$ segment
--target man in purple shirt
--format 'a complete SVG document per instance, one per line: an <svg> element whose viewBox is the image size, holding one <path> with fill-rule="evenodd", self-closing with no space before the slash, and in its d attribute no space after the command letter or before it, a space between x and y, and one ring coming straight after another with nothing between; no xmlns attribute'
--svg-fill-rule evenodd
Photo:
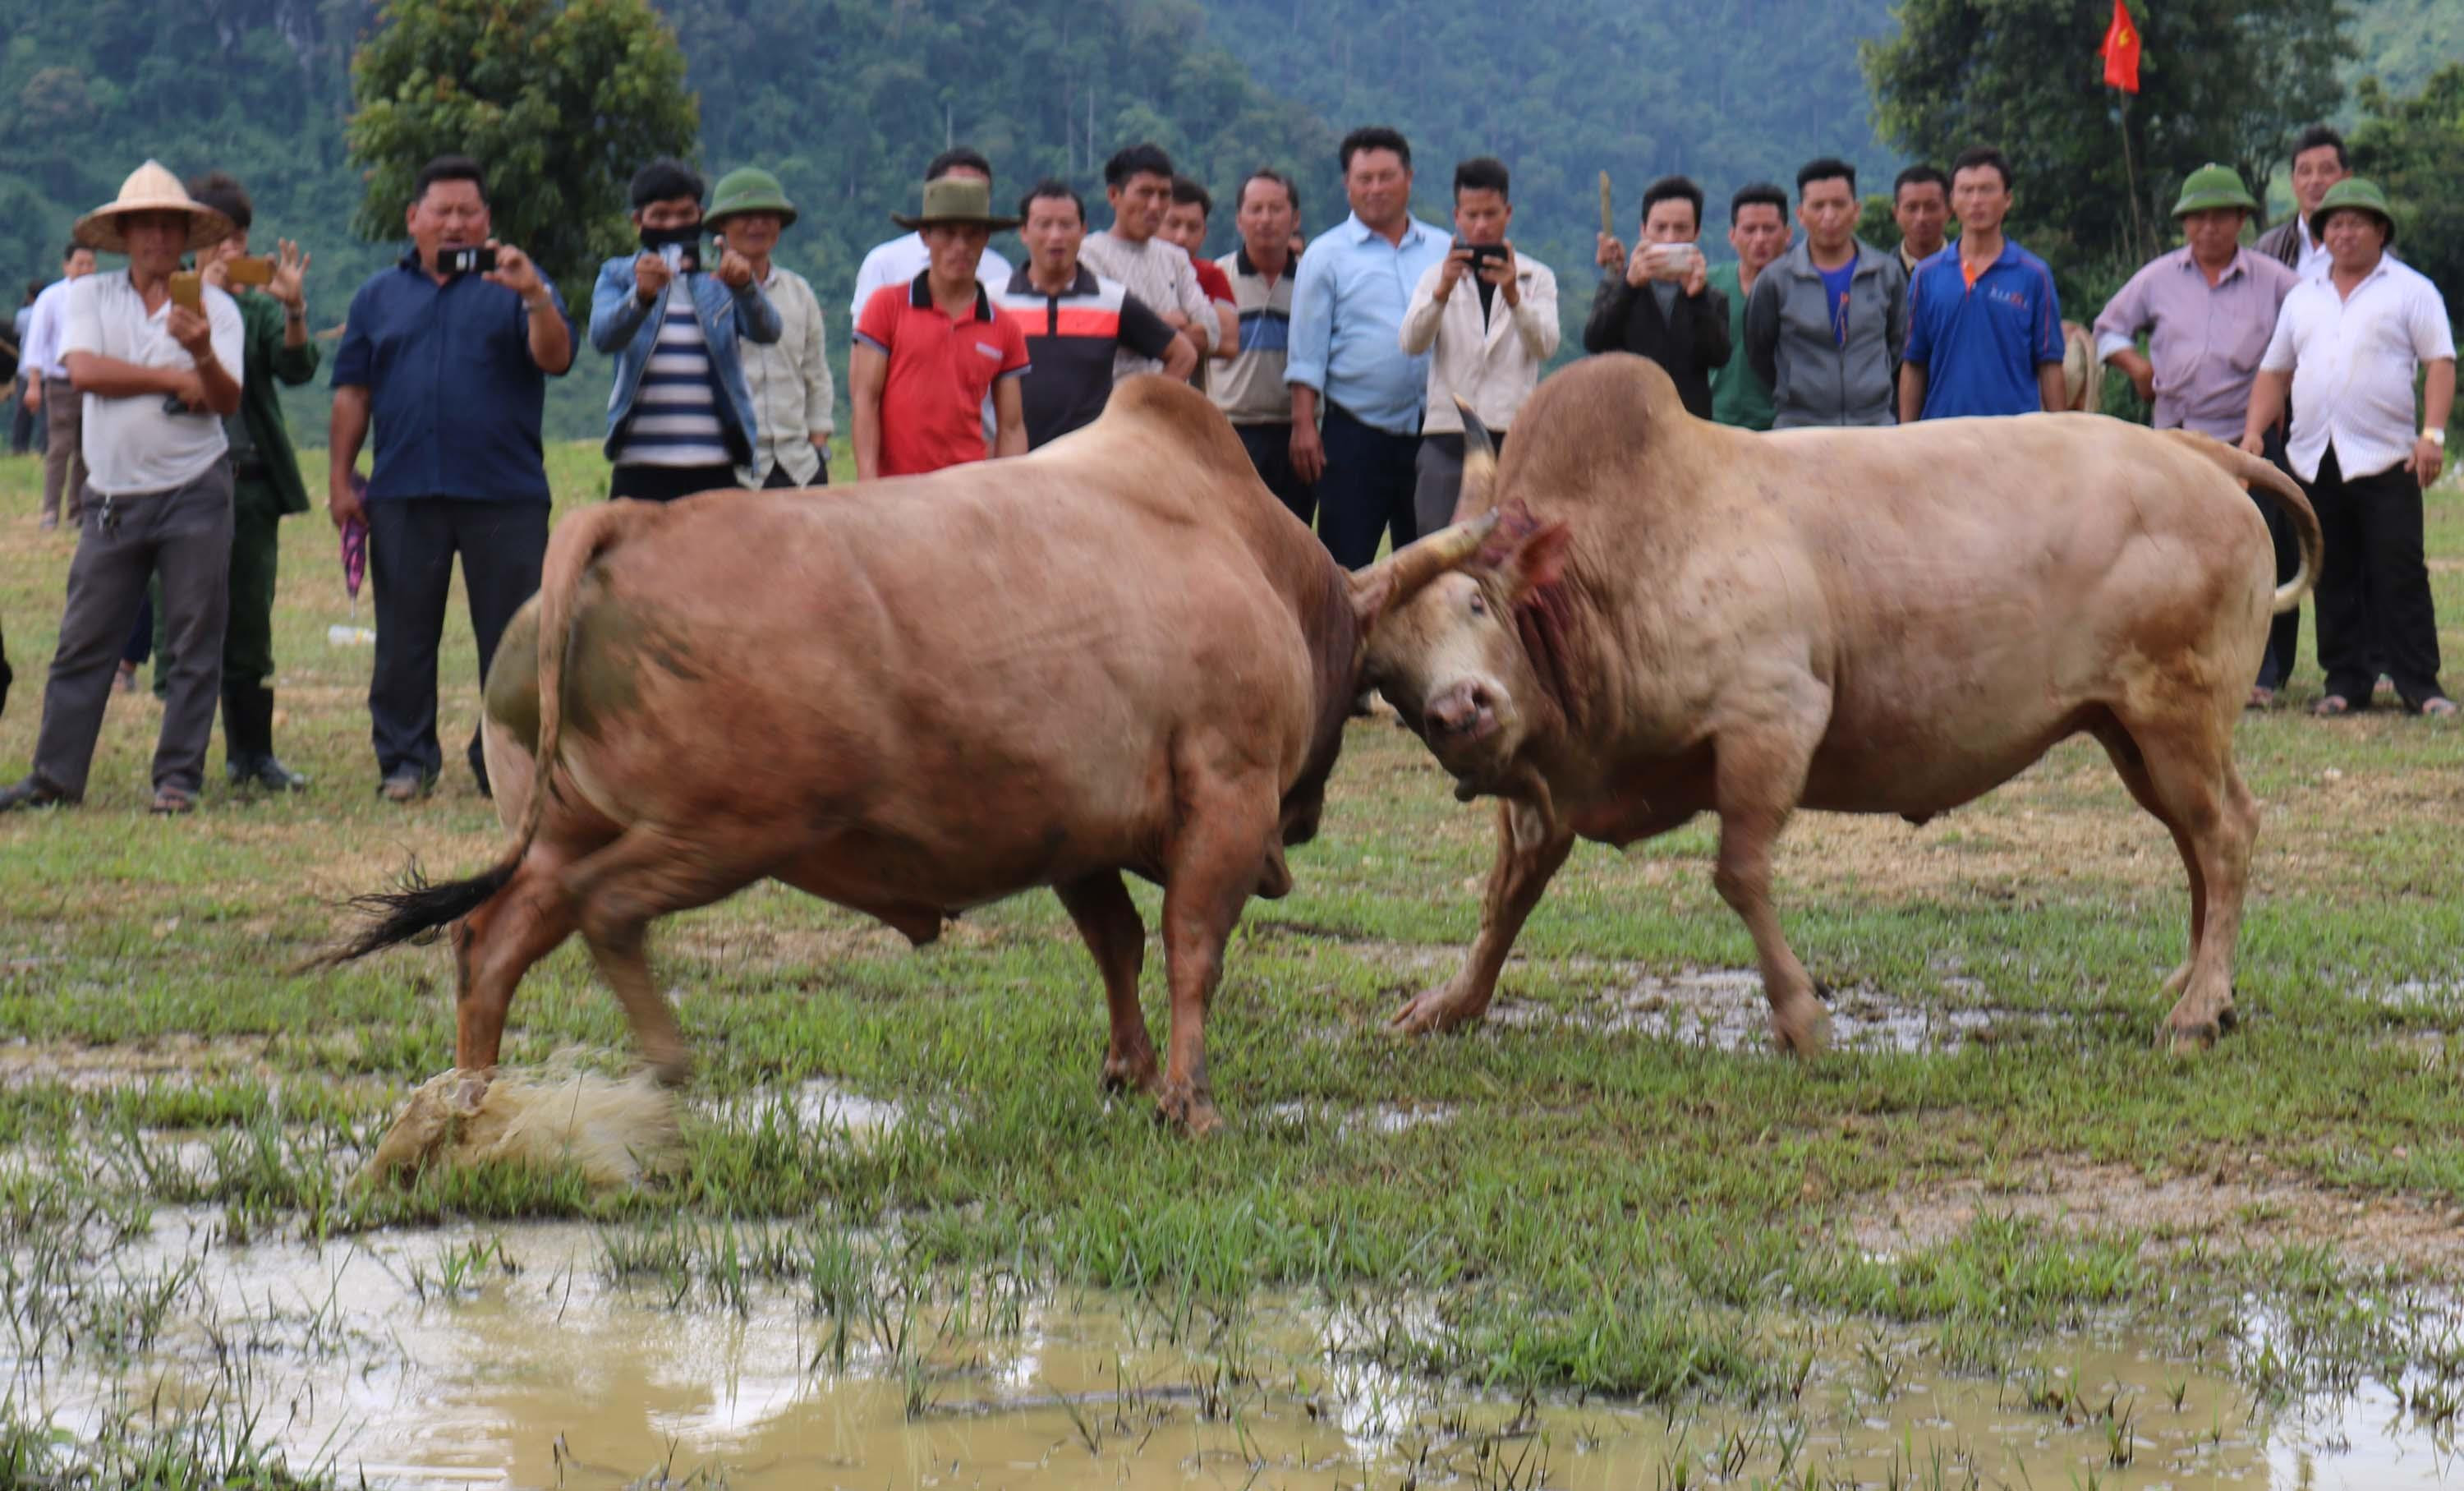
<svg viewBox="0 0 2464 1491"><path fill-rule="evenodd" d="M2187 244L2143 267L2103 309L2093 325L2100 356L2128 377L2141 398L2152 402L2154 427L2189 429L2233 443L2240 439L2256 373L2285 299L2300 279L2277 259L2241 247L2238 236L2257 204L2233 167L2211 163L2189 175L2174 210ZM2299 610L2276 617L2250 699L2251 707L2267 707L2293 669L2299 629ZM2279 582L2298 569L2299 548L2291 524L2270 501L2259 501L2275 544ZM2271 437L2268 455L2282 466L2284 454L2280 431ZM2138 351L2135 339L2144 332L2149 339L2146 353Z"/></svg>

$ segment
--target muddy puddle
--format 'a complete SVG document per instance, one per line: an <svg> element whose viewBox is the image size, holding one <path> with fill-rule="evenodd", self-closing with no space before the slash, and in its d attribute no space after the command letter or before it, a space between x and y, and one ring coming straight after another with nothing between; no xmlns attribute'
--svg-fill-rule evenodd
<svg viewBox="0 0 2464 1491"><path fill-rule="evenodd" d="M1501 997L1487 1013L1489 1022L1509 1029L1571 1026L1599 1033L1627 1033L1736 1052L1769 1045L1769 1007L1758 972L1751 970L1687 970L1670 976L1626 971L1590 998L1566 1008L1510 996ZM1827 1001L1834 1043L1843 1049L1898 1052L1939 1051L2017 1037L2045 1024L2043 1014L1982 1006L1920 1003L1861 984L1830 991ZM1952 980L1962 994L1975 991L1971 981Z"/></svg>
<svg viewBox="0 0 2464 1491"><path fill-rule="evenodd" d="M988 1284L925 1311L871 1306L844 1324L791 1289L662 1285L638 1266L656 1237L570 1225L395 1234L341 1244L231 1243L210 1212L165 1212L84 1285L99 1317L126 1318L125 1300L172 1302L149 1328L107 1352L21 1326L0 1348L15 1411L85 1440L115 1422L247 1415L292 1466L374 1486L609 1486L699 1482L738 1487L1419 1486L1623 1487L1718 1484L2106 1486L2431 1486L2464 1474L2395 1385L2271 1407L2213 1365L2185 1364L2130 1338L2072 1338L2039 1346L2000 1381L1934 1373L1921 1346L1858 1324L1808 1329L1817 1364L1797 1394L1763 1410L1526 1400L1390 1373L1353 1349L1366 1332L1342 1311L1303 1300L1264 1301L1229 1320L1099 1296L1039 1296ZM2233 1351L2266 1351L2275 1325L2246 1322Z"/></svg>

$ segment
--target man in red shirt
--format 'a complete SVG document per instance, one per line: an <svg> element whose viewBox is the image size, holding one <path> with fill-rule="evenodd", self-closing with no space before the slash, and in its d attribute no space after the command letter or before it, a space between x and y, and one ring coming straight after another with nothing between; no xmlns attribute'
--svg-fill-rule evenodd
<svg viewBox="0 0 2464 1491"><path fill-rule="evenodd" d="M1027 450L1020 379L1030 367L1023 336L1017 323L1001 315L975 275L991 232L1017 227L1017 220L993 215L987 182L953 176L925 184L918 216L891 215L897 225L918 232L930 256L927 269L907 284L883 286L868 300L858 320L849 365L857 479L924 473L985 458L980 409L988 390L994 398L998 429L991 455L1009 457Z"/></svg>

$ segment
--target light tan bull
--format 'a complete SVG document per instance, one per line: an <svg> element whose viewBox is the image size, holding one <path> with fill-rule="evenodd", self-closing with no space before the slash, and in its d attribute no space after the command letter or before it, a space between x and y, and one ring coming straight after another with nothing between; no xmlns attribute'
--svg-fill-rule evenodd
<svg viewBox="0 0 2464 1491"><path fill-rule="evenodd" d="M1577 836L1622 847L1715 812L1721 823L1715 883L1752 933L1779 1045L1809 1053L1827 1041L1828 1019L1770 898L1773 842L1796 808L1928 818L1991 790L2077 732L2095 735L2137 801L2169 829L2189 875L2190 955L2166 985L2178 998L2165 1023L2177 1046L2209 1043L2231 1013L2233 956L2257 812L2232 762L2232 736L2273 614L2297 605L2320 569L2321 529L2299 487L2273 467L2212 440L2077 414L1941 421L1895 430L1801 430L1751 436L1687 417L1664 373L1639 358L1589 360L1545 382L1520 415L1501 469L1475 433L1459 514L1502 516L1479 562L1435 581L1375 629L1367 672L1469 796L1501 796L1500 843L1475 946L1453 979L1405 1004L1396 1020L1406 1031L1443 1030L1481 1018L1516 934ZM2297 578L2277 588L2267 528L2241 483L2260 488L2296 520L2304 556Z"/></svg>
<svg viewBox="0 0 2464 1491"><path fill-rule="evenodd" d="M680 1082L689 1065L681 1034L646 967L647 924L770 878L876 917L921 944L957 912L1039 885L1055 888L1098 963L1111 1015L1104 1081L1154 1091L1164 1113L1199 1131L1215 1124L1201 1036L1226 938L1245 900L1289 889L1284 849L1313 835L1357 684L1369 621L1475 547L1487 525L1444 532L1349 576L1261 484L1228 423L1187 386L1147 377L1123 384L1096 424L1028 456L843 489L705 495L666 508L620 501L568 518L553 534L535 616L509 631L488 688L489 765L518 825L499 863L474 879L367 900L384 919L336 958L355 957L451 923L458 973L456 1062L478 1093L497 1060L506 1011L522 972L578 929L622 1001L652 1069ZM1145 930L1120 878L1124 869L1160 883L1172 1013L1167 1064L1160 1076L1138 997Z"/></svg>

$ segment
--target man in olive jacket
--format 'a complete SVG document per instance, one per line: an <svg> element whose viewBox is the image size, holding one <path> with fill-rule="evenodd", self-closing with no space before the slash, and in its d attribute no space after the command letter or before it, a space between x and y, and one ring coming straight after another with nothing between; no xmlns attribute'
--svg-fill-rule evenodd
<svg viewBox="0 0 2464 1491"><path fill-rule="evenodd" d="M313 380L321 357L309 336L303 296L308 257L288 240L280 242L270 283L260 289L226 282L241 312L245 341L241 406L225 423L233 470L233 525L221 696L228 776L233 784L297 791L308 779L285 767L275 755L272 624L280 518L310 508L276 390L276 382L297 386ZM239 182L216 171L188 184L190 197L230 216L236 229L228 239L198 254L199 268L212 280L228 280L230 260L247 256L253 207ZM167 675L170 663L158 633L159 670Z"/></svg>
<svg viewBox="0 0 2464 1491"><path fill-rule="evenodd" d="M1809 163L1799 173L1799 221L1806 231L1803 240L1758 277L1746 307L1744 340L1747 362L1772 391L1775 429L1810 426L1881 426L1895 423L1899 355L1908 332L1905 279L1898 258L1862 242L1854 235L1859 209L1853 167L1834 157Z"/></svg>

